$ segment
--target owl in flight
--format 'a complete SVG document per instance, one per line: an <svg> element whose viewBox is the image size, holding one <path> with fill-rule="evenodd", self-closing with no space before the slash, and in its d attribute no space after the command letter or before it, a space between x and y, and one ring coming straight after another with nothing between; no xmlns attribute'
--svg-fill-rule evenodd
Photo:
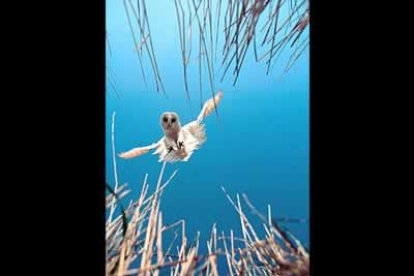
<svg viewBox="0 0 414 276"><path fill-rule="evenodd" d="M159 154L159 162L164 161L171 163L179 161L188 161L194 151L200 147L206 140L206 134L204 126L202 122L216 107L222 98L223 94L220 90L216 96L205 103L197 119L181 127L181 125L178 114L174 112L164 112L161 116L161 127L164 133L164 135L159 141L148 146L142 147L134 148L126 152L120 153L119 157L126 159L133 158L147 153L151 150L155 149L154 154Z"/></svg>

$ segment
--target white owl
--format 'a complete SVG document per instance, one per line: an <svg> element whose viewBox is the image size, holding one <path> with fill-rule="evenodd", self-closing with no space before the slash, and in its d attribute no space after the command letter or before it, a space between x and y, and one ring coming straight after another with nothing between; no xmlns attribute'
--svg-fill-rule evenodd
<svg viewBox="0 0 414 276"><path fill-rule="evenodd" d="M164 161L171 163L179 161L188 161L194 151L200 147L206 140L206 134L204 126L202 122L215 108L221 100L223 95L221 91L213 98L212 98L205 103L197 119L181 127L181 125L178 114L171 112L166 112L161 115L161 125L164 135L159 141L148 146L142 147L134 148L126 152L120 153L119 157L126 159L133 158L144 154L155 148L154 154L159 154L159 162Z"/></svg>

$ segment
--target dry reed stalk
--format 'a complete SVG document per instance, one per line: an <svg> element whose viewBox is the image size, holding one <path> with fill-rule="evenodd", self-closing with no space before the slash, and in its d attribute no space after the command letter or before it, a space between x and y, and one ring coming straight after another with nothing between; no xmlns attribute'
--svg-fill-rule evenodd
<svg viewBox="0 0 414 276"><path fill-rule="evenodd" d="M115 130L114 132L115 124L115 118L116 112L113 112L112 117L112 136L111 134L112 140L112 151L113 163L114 175L115 185L114 192L117 193L118 185L117 169L116 165L115 150ZM109 223L111 223L113 214L115 209L115 197L112 201L108 222Z"/></svg>
<svg viewBox="0 0 414 276"><path fill-rule="evenodd" d="M158 201L158 194L161 183L162 177L165 169L166 163L164 160L163 164L159 177L157 184L156 190L154 194L154 197L152 201L152 206L150 215L149 219L149 223L147 229L146 237L144 246L144 250L141 262L141 269L150 265L152 254L153 243L155 236L154 232L156 223L157 222ZM144 274L138 274L141 275L145 275L145 276L149 275L149 271Z"/></svg>

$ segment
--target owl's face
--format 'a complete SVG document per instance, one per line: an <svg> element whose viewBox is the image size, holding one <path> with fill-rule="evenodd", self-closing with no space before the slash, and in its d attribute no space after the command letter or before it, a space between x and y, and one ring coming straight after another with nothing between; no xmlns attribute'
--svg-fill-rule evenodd
<svg viewBox="0 0 414 276"><path fill-rule="evenodd" d="M180 123L178 115L174 112L166 112L162 114L161 119L161 125L164 130L176 129L180 128Z"/></svg>

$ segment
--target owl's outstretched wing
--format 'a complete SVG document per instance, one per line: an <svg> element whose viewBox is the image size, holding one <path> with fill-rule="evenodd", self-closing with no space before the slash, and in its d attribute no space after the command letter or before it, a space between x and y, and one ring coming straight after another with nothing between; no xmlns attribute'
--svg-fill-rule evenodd
<svg viewBox="0 0 414 276"><path fill-rule="evenodd" d="M204 125L198 122L198 121L194 121L185 125L182 129L182 131L184 139L184 150L185 154L181 157L183 161L188 161L191 156L195 150L199 149L200 146L205 143L206 139L207 139Z"/></svg>
<svg viewBox="0 0 414 276"><path fill-rule="evenodd" d="M174 152L172 158L176 158L183 161L188 161L191 156L195 150L199 149L200 146L205 143L207 138L205 128L202 122L216 107L223 97L223 94L220 90L215 97L208 100L204 105L199 115L196 120L191 122L187 124L182 127L182 133L184 145L184 149L181 151Z"/></svg>
<svg viewBox="0 0 414 276"><path fill-rule="evenodd" d="M129 159L140 156L147 153L151 150L156 148L159 147L161 139L159 142L151 144L151 145L143 147L140 147L134 148L126 152L119 153L118 156L124 159Z"/></svg>
<svg viewBox="0 0 414 276"><path fill-rule="evenodd" d="M223 92L219 91L214 98L209 99L204 105L202 110L199 115L197 119L197 122L200 123L213 111L221 100L223 96Z"/></svg>

